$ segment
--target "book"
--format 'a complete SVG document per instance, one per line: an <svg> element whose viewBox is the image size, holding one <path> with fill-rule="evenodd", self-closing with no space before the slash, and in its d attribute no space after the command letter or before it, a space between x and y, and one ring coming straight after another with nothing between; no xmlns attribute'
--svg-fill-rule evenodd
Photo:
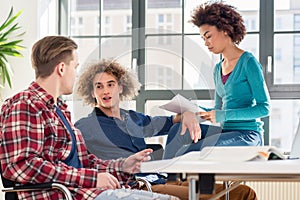
<svg viewBox="0 0 300 200"><path fill-rule="evenodd" d="M264 161L269 160L280 160L287 159L287 156L283 154L280 150L273 146L212 146L210 147L204 147L201 151L188 153L182 156L181 160L188 160L195 159L205 161L231 162L236 162L251 161L260 160Z"/></svg>
<svg viewBox="0 0 300 200"><path fill-rule="evenodd" d="M186 111L196 112L203 111L200 107L186 98L179 94L178 94L172 98L169 102L163 105L159 106L160 108L176 113L182 113Z"/></svg>

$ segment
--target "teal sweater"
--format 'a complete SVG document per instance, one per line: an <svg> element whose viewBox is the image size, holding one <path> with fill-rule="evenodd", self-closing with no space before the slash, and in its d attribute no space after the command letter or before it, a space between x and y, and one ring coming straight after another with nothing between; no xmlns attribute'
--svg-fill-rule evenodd
<svg viewBox="0 0 300 200"><path fill-rule="evenodd" d="M268 116L270 111L270 99L267 87L265 83L261 65L252 54L248 52L244 52L239 59L236 65L225 84L222 83L221 76L221 65L223 60L216 64L214 71L214 80L216 89L215 94L216 121L221 123L223 130L254 130L263 133L263 122L259 119L262 117Z"/></svg>

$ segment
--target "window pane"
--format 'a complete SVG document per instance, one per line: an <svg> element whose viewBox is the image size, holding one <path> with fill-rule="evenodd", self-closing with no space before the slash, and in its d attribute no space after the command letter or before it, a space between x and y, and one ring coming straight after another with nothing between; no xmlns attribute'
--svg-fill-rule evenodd
<svg viewBox="0 0 300 200"><path fill-rule="evenodd" d="M275 34L274 37L274 83L277 84L291 84L300 83L300 50L299 46L300 40L300 34Z"/></svg>
<svg viewBox="0 0 300 200"><path fill-rule="evenodd" d="M56 35L57 33L57 20L58 20L57 16L57 12L58 2L56 1L43 1L39 2L41 8L38 9L40 9L39 16L39 20L37 20L38 24L37 27L38 25L39 36Z"/></svg>
<svg viewBox="0 0 300 200"><path fill-rule="evenodd" d="M123 66L130 67L131 59L131 37L122 37L118 38L102 38L101 41L101 58L110 59L112 58L115 59L123 65Z"/></svg>
<svg viewBox="0 0 300 200"><path fill-rule="evenodd" d="M293 1L279 0L275 0L274 3L274 10L275 8L274 15L274 27L275 31L293 31L300 30L300 17L299 19L300 11L300 1Z"/></svg>
<svg viewBox="0 0 300 200"><path fill-rule="evenodd" d="M299 100L272 100L271 102L272 108L270 118L270 133L271 145L275 146L282 149L286 151L290 151L292 144L292 142L296 132L299 120L300 114L300 104Z"/></svg>
<svg viewBox="0 0 300 200"><path fill-rule="evenodd" d="M181 32L181 13L181 0L147 0L146 3L146 34L158 34L156 33L162 34L168 32L178 33Z"/></svg>
<svg viewBox="0 0 300 200"><path fill-rule="evenodd" d="M220 57L219 55L216 55L209 52L202 39L199 34L195 36L186 36L184 42L184 81L185 79L184 85L184 89L214 89L213 75L213 71L215 64L219 61Z"/></svg>
<svg viewBox="0 0 300 200"><path fill-rule="evenodd" d="M114 58L120 63L127 68L130 68L131 58L131 51L127 48L130 48L130 45L126 45L131 42L131 38L123 38L103 39L100 46L98 38L73 38L78 45L78 49L79 63L80 65L77 70L78 72L78 77L80 74L89 64L94 63L99 61L100 57L100 47L101 45L101 58L107 58L105 59ZM65 98L68 100L68 104L72 113L72 119L75 121L85 116L91 112L91 106L83 104L83 101L74 95L70 95ZM135 101L131 101L129 102L125 101L120 104L124 108L135 109Z"/></svg>
<svg viewBox="0 0 300 200"><path fill-rule="evenodd" d="M146 40L146 83L145 87L147 90L154 89L161 89L165 90L174 89L180 89L182 88L181 84L182 80L182 65L181 50L182 52L181 43L181 37L175 36L148 36Z"/></svg>
<svg viewBox="0 0 300 200"><path fill-rule="evenodd" d="M191 15L193 14L193 10L198 6L208 1L206 0L184 0L184 32L187 33L195 33L199 34L199 29L190 22L189 22L191 19Z"/></svg>
<svg viewBox="0 0 300 200"><path fill-rule="evenodd" d="M259 35L257 34L247 34L243 40L240 44L239 46L243 49L250 52L255 56L258 61L259 59Z"/></svg>
<svg viewBox="0 0 300 200"><path fill-rule="evenodd" d="M83 0L70 0L71 7L71 11L70 28L71 35L80 35L78 36L87 35L99 35L100 24L101 26L101 35L105 35L130 34L132 25L131 18L132 14L131 5L132 0L113 0L115 1L107 0L100 1L98 0L91 0L87 1ZM101 24L99 14L101 9ZM98 3L101 2L101 5Z"/></svg>
<svg viewBox="0 0 300 200"><path fill-rule="evenodd" d="M78 71L80 71L82 67L90 63L97 62L101 58L107 59L111 59L111 58L115 59L119 62L126 67L130 67L131 59L131 53L130 48L131 38L127 38L123 37L125 38L118 38L102 39L101 41L101 45L99 45L99 39L95 38L82 38L78 39L78 38L73 39L77 42L78 46L78 50L79 60L80 65L78 69ZM101 46L101 49L98 48Z"/></svg>
<svg viewBox="0 0 300 200"><path fill-rule="evenodd" d="M80 66L78 67L78 71L80 71L82 67L86 65L88 63L93 62L99 60L99 39L95 38L73 38L78 45L78 50L79 62Z"/></svg>
<svg viewBox="0 0 300 200"><path fill-rule="evenodd" d="M243 17L247 32L255 31L259 31L259 5L260 1L258 0L250 0L246 1L234 0L227 0L226 3L231 5L237 8L237 9Z"/></svg>
<svg viewBox="0 0 300 200"><path fill-rule="evenodd" d="M132 1L130 0L103 0L102 10L101 17L101 35L108 35L131 34L132 20L131 22L132 12L132 4L131 6Z"/></svg>
<svg viewBox="0 0 300 200"><path fill-rule="evenodd" d="M70 33L72 36L91 35L98 35L99 33L99 1L97 0L86 1L84 0L70 0L71 11L70 14Z"/></svg>

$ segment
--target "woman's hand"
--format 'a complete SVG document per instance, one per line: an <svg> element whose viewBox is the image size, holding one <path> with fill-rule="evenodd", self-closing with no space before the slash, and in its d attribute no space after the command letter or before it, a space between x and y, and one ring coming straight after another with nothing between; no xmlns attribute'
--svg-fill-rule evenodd
<svg viewBox="0 0 300 200"><path fill-rule="evenodd" d="M215 110L212 110L208 112L199 112L197 113L201 118L209 121L215 124L216 122L216 114Z"/></svg>
<svg viewBox="0 0 300 200"><path fill-rule="evenodd" d="M154 151L151 149L146 149L144 150L143 150L126 158L122 166L122 171L132 174L140 172L140 168L141 162L145 162L150 160L151 158L149 155Z"/></svg>

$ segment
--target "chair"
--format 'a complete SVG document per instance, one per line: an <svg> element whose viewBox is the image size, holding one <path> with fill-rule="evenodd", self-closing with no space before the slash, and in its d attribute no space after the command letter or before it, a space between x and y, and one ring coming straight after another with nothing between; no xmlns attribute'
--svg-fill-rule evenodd
<svg viewBox="0 0 300 200"><path fill-rule="evenodd" d="M2 170L0 166L0 168L1 178L3 187L1 187L1 191L4 192L5 192L5 200L18 200L17 193L15 192L21 191L25 191L44 190L50 190L57 189L61 191L65 196L66 199L68 200L72 200L72 196L71 193L67 187L59 183L52 182L46 183L36 184L32 184L16 186L14 182L3 177L2 174Z"/></svg>

